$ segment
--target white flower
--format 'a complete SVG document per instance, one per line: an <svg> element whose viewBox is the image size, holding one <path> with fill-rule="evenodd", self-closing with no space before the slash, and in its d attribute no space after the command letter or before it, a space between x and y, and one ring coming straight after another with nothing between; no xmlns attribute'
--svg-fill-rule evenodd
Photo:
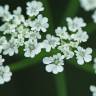
<svg viewBox="0 0 96 96"><path fill-rule="evenodd" d="M76 56L78 64L83 65L85 60L85 62L90 62L92 59L91 52L92 54L92 49L90 48L83 49L83 48L79 46L78 48L77 46L77 51L74 52L76 52Z"/></svg>
<svg viewBox="0 0 96 96"><path fill-rule="evenodd" d="M70 46L67 44L65 44L58 47L58 49L63 53L65 58L68 59L72 58L74 56L74 52L70 50Z"/></svg>
<svg viewBox="0 0 96 96"><path fill-rule="evenodd" d="M17 9L13 11L14 15L13 13L13 18L12 22L17 25L21 24L21 23L25 22L25 18L24 17L21 13L22 11L21 7L17 7Z"/></svg>
<svg viewBox="0 0 96 96"><path fill-rule="evenodd" d="M92 91L92 96L96 96L96 86L91 85L90 88L91 93Z"/></svg>
<svg viewBox="0 0 96 96"><path fill-rule="evenodd" d="M49 72L53 72L51 73L56 74L63 71L64 69L62 65L64 65L64 59L63 61L64 57L64 56L59 53L55 55L52 56L54 57L46 57L43 59L43 63L46 64L47 64L46 67L46 71Z"/></svg>
<svg viewBox="0 0 96 96"><path fill-rule="evenodd" d="M92 16L92 18L95 24L96 22L96 10L95 10Z"/></svg>
<svg viewBox="0 0 96 96"><path fill-rule="evenodd" d="M76 33L71 35L71 38L75 41L77 41L81 43L82 42L86 42L88 40L88 36L87 32L86 32L81 29L79 29Z"/></svg>
<svg viewBox="0 0 96 96"><path fill-rule="evenodd" d="M66 27L60 28L62 27L57 27L57 29L55 31L56 35L60 37L60 39L63 39L67 40L68 39L69 40L70 39L70 35L68 34L67 29Z"/></svg>
<svg viewBox="0 0 96 96"><path fill-rule="evenodd" d="M0 31L3 32L4 36L6 34L11 34L13 37L13 35L17 35L16 28L15 30L16 26L15 24L12 24L8 22L6 23L4 23L4 24L0 26Z"/></svg>
<svg viewBox="0 0 96 96"><path fill-rule="evenodd" d="M0 17L2 17L3 21L10 21L13 17L11 13L9 11L9 6L7 5L3 6L5 7L0 6Z"/></svg>
<svg viewBox="0 0 96 96"><path fill-rule="evenodd" d="M82 18L76 17L72 19L69 17L67 17L66 20L68 24L68 27L70 31L74 32L80 29L81 28L86 26L86 24Z"/></svg>
<svg viewBox="0 0 96 96"><path fill-rule="evenodd" d="M49 26L48 22L48 18L41 16L43 15L38 15L37 19L34 20L31 25L31 29L34 30L39 31L46 32L46 30Z"/></svg>
<svg viewBox="0 0 96 96"><path fill-rule="evenodd" d="M10 70L9 66L0 66L0 84L4 84L5 82L9 82L11 79L12 74Z"/></svg>
<svg viewBox="0 0 96 96"><path fill-rule="evenodd" d="M5 60L2 58L2 55L0 55L0 67L2 65Z"/></svg>
<svg viewBox="0 0 96 96"><path fill-rule="evenodd" d="M27 34L28 36L30 29L25 27L26 26L21 25L20 26L16 28L17 36L20 35L22 35L23 38L25 38Z"/></svg>
<svg viewBox="0 0 96 96"><path fill-rule="evenodd" d="M18 34L17 43L18 47L25 45L24 44L24 38L22 34Z"/></svg>
<svg viewBox="0 0 96 96"><path fill-rule="evenodd" d="M96 74L96 58L94 58L94 61L93 68Z"/></svg>
<svg viewBox="0 0 96 96"><path fill-rule="evenodd" d="M70 41L69 46L74 47L72 48L77 48L79 44L79 42L76 42Z"/></svg>
<svg viewBox="0 0 96 96"><path fill-rule="evenodd" d="M33 39L41 39L41 37L40 32L34 31L33 32L32 30L28 32L25 36L26 38Z"/></svg>
<svg viewBox="0 0 96 96"><path fill-rule="evenodd" d="M13 38L12 38L7 42L8 43L4 45L4 49L3 54L6 55L8 54L9 56L13 56L15 52L17 55L18 51L18 43L17 39Z"/></svg>
<svg viewBox="0 0 96 96"><path fill-rule="evenodd" d="M92 10L96 8L96 0L80 0L80 1L82 8L83 8L87 11L88 11Z"/></svg>
<svg viewBox="0 0 96 96"><path fill-rule="evenodd" d="M44 10L43 4L41 2L37 1L30 1L32 2L28 2L27 5L27 15L32 16L36 16L40 13L39 12Z"/></svg>
<svg viewBox="0 0 96 96"><path fill-rule="evenodd" d="M46 38L43 42L43 46L46 50L46 52L48 52L52 49L51 48L53 49L59 45L60 44L59 39L58 37L53 36L49 34L48 35L47 33Z"/></svg>
<svg viewBox="0 0 96 96"><path fill-rule="evenodd" d="M25 46L24 51L25 51L24 56L27 57L31 57L31 58L35 57L35 55L39 54L41 51L41 44L36 41L38 40L30 40L32 39L29 40L25 42Z"/></svg>
<svg viewBox="0 0 96 96"><path fill-rule="evenodd" d="M4 47L4 46L7 42L6 38L3 36L1 37L0 38L0 53L1 53Z"/></svg>

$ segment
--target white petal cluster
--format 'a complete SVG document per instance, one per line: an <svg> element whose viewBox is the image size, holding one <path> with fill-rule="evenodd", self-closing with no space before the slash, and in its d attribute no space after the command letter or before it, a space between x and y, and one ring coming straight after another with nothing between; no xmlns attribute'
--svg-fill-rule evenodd
<svg viewBox="0 0 96 96"><path fill-rule="evenodd" d="M51 73L56 74L63 71L64 70L63 66L64 64L64 59L63 61L64 57L64 56L59 53L58 54L51 56L53 57L49 56L51 57L46 57L43 59L43 63L46 64L46 71L49 72L53 72Z"/></svg>
<svg viewBox="0 0 96 96"><path fill-rule="evenodd" d="M4 48L4 47L7 43L7 41L5 37L4 36L0 37L0 54Z"/></svg>
<svg viewBox="0 0 96 96"><path fill-rule="evenodd" d="M17 55L18 53L18 43L17 39L11 38L4 46L4 47L3 51L4 49L3 54L6 55L8 54L9 56L13 56L15 52Z"/></svg>
<svg viewBox="0 0 96 96"><path fill-rule="evenodd" d="M94 62L93 67L95 74L96 72L96 58L94 58Z"/></svg>
<svg viewBox="0 0 96 96"><path fill-rule="evenodd" d="M13 11L13 21L12 19L13 23L13 24L18 25L26 21L25 20L25 19L23 15L22 16L22 11L21 7L17 7L17 9Z"/></svg>
<svg viewBox="0 0 96 96"><path fill-rule="evenodd" d="M9 66L0 66L0 84L4 84L5 82L9 82L11 80L12 72L10 70Z"/></svg>
<svg viewBox="0 0 96 96"><path fill-rule="evenodd" d="M42 48L44 48L43 45L41 35L42 32L46 32L48 27L49 27L48 20L48 18L43 16L40 12L44 10L43 4L41 2L37 1L33 0L35 1L27 2L26 13L26 18L22 13L22 8L20 7L18 7L12 12L9 11L9 7L8 5L2 6L0 6L0 18L3 23L4 24L0 25L0 31L1 35L0 40L0 55L1 54L6 55L12 56L19 53L19 48L22 47L24 52L24 56L33 58L38 54L40 53ZM4 60L1 55L0 56L0 84L4 84L2 83L10 81L12 73L10 72L10 68L7 66L3 66ZM54 36L52 40L54 41ZM53 46L55 46L54 44Z"/></svg>
<svg viewBox="0 0 96 96"><path fill-rule="evenodd" d="M2 58L2 55L0 55L0 66L3 65L3 64L5 60L5 59Z"/></svg>
<svg viewBox="0 0 96 96"><path fill-rule="evenodd" d="M55 35L47 34L45 39L45 35L42 41L41 33L42 34L47 31L47 29L49 26L48 22L48 18L43 16L41 13L44 9L43 5L41 2L37 1L32 1L27 3L26 12L26 18L22 13L22 9L21 7L17 7L12 13L9 11L9 7L8 5L2 6L0 6L0 17L3 23L0 27L0 31L2 35L0 38L0 54L12 56L19 53L19 49L20 47L23 48L24 54L25 57L29 57L33 58L40 53L42 49L45 49L47 53L56 48L59 53L49 57L45 57L43 60L43 63L46 64L46 68L45 68L47 72L51 72L55 74L56 74L63 71L64 69L63 64L64 66L64 59L70 59L76 56L77 62L77 63L81 65L85 63L83 62L90 62L92 58L91 53L92 53L92 49L90 48L83 49L80 45L82 42L86 42L88 39L88 34L83 29L86 25L86 24L83 19L79 17L71 18L70 17L66 18L67 24L69 26L58 27L55 30ZM12 73L10 72L10 68L7 66L3 66L4 59L0 56L0 80L0 84L10 81Z"/></svg>
<svg viewBox="0 0 96 96"><path fill-rule="evenodd" d="M63 54L66 59L69 59L73 57L74 56L74 52L69 48L72 47L68 44L63 44L57 48L63 53Z"/></svg>
<svg viewBox="0 0 96 96"><path fill-rule="evenodd" d="M43 42L43 48L47 49L46 50L46 52L50 52L52 48L53 49L56 48L58 44L59 45L60 44L59 40L60 40L58 37L52 36L49 34L48 35L47 33L46 38Z"/></svg>
<svg viewBox="0 0 96 96"><path fill-rule="evenodd" d="M90 91L92 92L92 96L96 96L96 86L92 85L90 87Z"/></svg>
<svg viewBox="0 0 96 96"><path fill-rule="evenodd" d="M62 39L66 39L65 40L69 39L70 41L70 37L67 31L67 28L66 27L60 28L62 27L58 27L55 31L56 35Z"/></svg>
<svg viewBox="0 0 96 96"><path fill-rule="evenodd" d="M84 65L84 60L86 62L90 62L92 59L91 52L92 54L92 49L91 48L87 48L85 49L79 46L77 49L77 51L75 51L78 64L82 65L83 63Z"/></svg>
<svg viewBox="0 0 96 96"><path fill-rule="evenodd" d="M65 57L62 59L66 59L67 60L73 58L75 55L78 64L81 65L82 65L87 62L90 62L92 59L92 55L91 57L92 51L92 49L88 47L88 48L85 49L79 45L82 45L80 44L86 42L88 40L89 36L88 37L87 31L86 33L83 29L84 26L85 28L86 24L83 19L83 18L76 17L72 19L72 18L69 17L67 18L66 19L68 25L67 27L65 26L61 27L57 27L57 29L55 29L56 36L52 36L49 34L46 35L46 39L43 42L43 46L46 50L48 52L52 50L50 49L54 49L54 48L58 50L59 53L57 54L60 54L60 51L62 55L60 55ZM60 67L56 65L59 65L59 62L58 64L54 64L53 61L55 62L52 57L46 57L43 59L43 63L48 65L46 65L46 70L47 72L51 72L54 73L54 69L55 71L57 70L57 74L58 72L57 66L59 69ZM56 68L56 70L53 68L57 67ZM68 26L68 30L67 28ZM53 56L54 58L54 55Z"/></svg>
<svg viewBox="0 0 96 96"><path fill-rule="evenodd" d="M4 21L10 21L13 17L9 11L9 6L7 5L3 6L5 7L0 6L0 16L3 20Z"/></svg>
<svg viewBox="0 0 96 96"><path fill-rule="evenodd" d="M92 10L96 8L96 0L80 0L80 1L82 8L83 8L87 11L88 11Z"/></svg>
<svg viewBox="0 0 96 96"><path fill-rule="evenodd" d="M6 65L5 67L3 64L5 60L4 57L3 59L1 54L0 56L0 84L4 84L5 82L9 82L11 80L12 72L10 70L9 66Z"/></svg>
<svg viewBox="0 0 96 96"><path fill-rule="evenodd" d="M79 29L76 34L72 34L71 37L74 41L81 42L86 42L88 40L88 36L87 32L83 31L84 30Z"/></svg>
<svg viewBox="0 0 96 96"><path fill-rule="evenodd" d="M92 18L95 24L96 22L96 10L95 10L92 16Z"/></svg>
<svg viewBox="0 0 96 96"><path fill-rule="evenodd" d="M21 7L17 7L16 10L13 11L13 13L10 13L9 10L9 6L7 5L3 7L4 6L0 6L0 10L4 11L0 13L0 17L2 18L4 23L0 26L0 30L4 36L0 38L0 54L2 51L3 55L7 55L12 56L15 54L18 54L19 50L18 52L19 47L24 46L24 53L25 51L24 56L27 57L32 57L32 58L36 55L40 53L41 49L41 42L39 42L39 39L41 39L41 32L46 32L48 27L49 27L48 20L48 18L47 17L43 17L43 15L39 13L44 10L43 5L41 2L37 1L30 1L32 2L27 2L26 12L28 16L26 19L22 13L22 11ZM9 20L5 20L4 13L5 15L5 13L9 15L10 14L12 18L10 19L6 17ZM7 35L9 35L8 39L7 36ZM31 48L32 47L34 48Z"/></svg>
<svg viewBox="0 0 96 96"><path fill-rule="evenodd" d="M70 31L74 32L80 29L81 28L86 26L86 24L82 18L78 17L76 17L72 19L69 17L67 17L66 20L68 24L68 27Z"/></svg>
<svg viewBox="0 0 96 96"><path fill-rule="evenodd" d="M29 40L25 42L25 46L24 50L25 52L24 56L27 57L31 57L31 58L35 57L35 55L39 54L41 52L41 48L42 48L40 43L39 43L35 40L30 40L32 39Z"/></svg>
<svg viewBox="0 0 96 96"><path fill-rule="evenodd" d="M80 56L79 57L77 56L77 52L79 55L79 51L82 51L82 47L81 49L80 45L82 42L86 42L88 40L88 36L87 32L86 32L81 28L87 25L86 24L82 18L78 18L76 17L72 19L69 17L65 20L67 20L69 31L70 31L72 32L68 32L67 27L64 26L63 28L59 27L55 30L56 34L56 37L57 35L60 39L60 46L59 44L58 49L62 52L66 59L69 59L74 58L72 57L76 55L76 58L78 57L78 59ZM91 51L91 52L89 52L89 54L86 53L88 52L84 53L85 54L84 57L86 54L86 59L88 54L89 55L90 54L92 53L92 51L93 50L90 48L87 48L91 50L87 50L90 51ZM85 60L86 62L92 61L90 59L91 59L93 58L89 58L89 60L90 61L86 60L88 61ZM82 63L77 59L77 60L78 64ZM83 64L85 63L83 62L82 62Z"/></svg>
<svg viewBox="0 0 96 96"><path fill-rule="evenodd" d="M86 11L94 11L94 13L92 15L93 22L96 23L96 0L80 0L81 7Z"/></svg>
<svg viewBox="0 0 96 96"><path fill-rule="evenodd" d="M49 27L48 22L48 18L41 16L43 15L38 15L37 19L34 20L31 25L32 28L30 29L38 31L46 32L46 29Z"/></svg>

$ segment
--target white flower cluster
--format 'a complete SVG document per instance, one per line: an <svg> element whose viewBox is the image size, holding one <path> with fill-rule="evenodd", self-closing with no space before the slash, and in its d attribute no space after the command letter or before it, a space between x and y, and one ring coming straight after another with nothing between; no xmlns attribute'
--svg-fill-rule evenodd
<svg viewBox="0 0 96 96"><path fill-rule="evenodd" d="M39 42L39 39L41 39L41 32L46 32L46 28L47 29L49 25L48 24L48 19L47 17L43 17L39 12L44 10L42 3L38 1L31 1L33 2L29 2L27 3L26 14L28 15L28 19L25 19L24 14L23 16L21 7L17 7L17 9L13 11L13 13L12 15L9 11L9 6L7 5L4 7L1 6L0 9L1 11L0 16L2 19L4 23L4 24L0 26L0 30L4 36L0 38L1 42L2 43L4 44L1 45L0 52L4 51L3 52L3 55L7 55L8 54L9 56L13 56L14 54L18 54L18 48L22 46L24 46L24 50L25 54L24 52L25 57L33 57L39 53L40 53L42 45L40 48L41 42ZM7 39L7 34L10 37L8 38Z"/></svg>
<svg viewBox="0 0 96 96"><path fill-rule="evenodd" d="M53 36L48 34L46 37L46 38L43 43L44 46L43 46L46 50L46 52L48 52L52 49L50 48L54 49L56 48L58 49L60 53L56 54L58 55L53 55L53 57L46 57L43 59L43 63L48 65L46 65L46 70L47 72L51 72L55 74L56 74L63 71L62 65L64 65L64 61L62 60L66 59L67 60L73 58L75 56L76 56L77 62L78 64L82 65L86 62L90 62L92 59L91 52L92 54L92 49L90 48L86 48L86 49L80 46L80 45L82 42L86 42L88 40L88 36L87 32L83 31L83 27L87 26L86 25L86 24L82 18L76 17L72 19L73 18L68 17L66 20L68 25L68 30L66 26L62 27L57 27L56 31L55 29L56 36Z"/></svg>
<svg viewBox="0 0 96 96"><path fill-rule="evenodd" d="M92 96L96 96L96 86L91 85L90 88L91 93L92 91Z"/></svg>
<svg viewBox="0 0 96 96"><path fill-rule="evenodd" d="M80 0L81 7L86 11L89 11L94 10L94 12L92 16L92 18L95 24L96 22L96 0Z"/></svg>
<svg viewBox="0 0 96 96"><path fill-rule="evenodd" d="M41 38L41 32L46 32L48 27L49 27L48 20L48 18L43 16L40 12L44 10L43 4L41 2L37 1L30 1L32 2L27 2L26 13L26 19L22 13L22 11L21 7L17 7L15 11L14 9L13 12L11 12L9 11L9 7L8 5L2 6L0 6L0 19L1 19L3 23L0 27L0 31L1 35L0 40L0 54L7 55L12 56L19 53L19 48L22 47L24 51L24 55L25 57L29 57L33 58L34 57L41 52L42 45ZM4 84L2 83L9 81L11 77L12 73L10 72L10 68L7 66L2 66L3 61L4 63L4 58L3 60L1 55L0 56L0 84Z"/></svg>
<svg viewBox="0 0 96 96"><path fill-rule="evenodd" d="M68 29L66 26L62 27L57 27L57 29L55 31L56 35L47 34L45 39L42 42L41 34L46 32L48 27L49 27L48 21L48 17L43 17L43 15L39 13L44 10L43 4L41 2L37 1L32 1L27 3L26 12L26 19L22 13L22 11L21 7L17 7L17 9L12 12L13 13L9 12L9 7L8 5L2 6L0 6L0 18L1 18L3 23L0 27L0 31L2 35L1 34L0 41L0 54L12 56L19 53L19 49L20 47L23 48L24 54L25 57L29 57L33 58L38 54L40 53L42 49L45 49L47 53L56 48L59 53L49 57L45 57L43 60L43 63L46 64L46 71L49 72L56 74L63 71L64 69L63 67L64 63L64 59L68 60L76 56L77 62L77 63L81 65L85 63L86 62L90 62L92 58L91 53L92 53L92 49L91 48L87 48L85 49L79 45L83 42L85 42L88 40L88 36L87 32L83 30L83 26L84 28L86 25L86 24L82 18L77 17L73 18L73 19L69 17L66 20L68 25ZM1 58L0 62L1 70L0 68L1 75L0 80L2 83L9 81L11 77L12 73L10 72L10 68L7 66L2 66L2 64L4 61L1 55L0 60Z"/></svg>
<svg viewBox="0 0 96 96"><path fill-rule="evenodd" d="M93 67L95 74L96 72L96 58L95 56L94 61Z"/></svg>
<svg viewBox="0 0 96 96"><path fill-rule="evenodd" d="M80 0L81 6L87 11L94 10L96 7L96 0Z"/></svg>
<svg viewBox="0 0 96 96"><path fill-rule="evenodd" d="M12 72L10 70L9 66L6 65L5 67L3 64L5 60L2 58L2 55L0 55L0 84L4 84L5 82L9 82L11 80Z"/></svg>
<svg viewBox="0 0 96 96"><path fill-rule="evenodd" d="M55 74L59 73L57 72L62 72L64 68L63 67L62 65L64 65L64 60L63 62L64 56L65 55L62 55L59 53L55 55L54 54L52 58L51 56L49 57L45 57L43 60L44 64L47 64L46 69L47 72L51 72Z"/></svg>

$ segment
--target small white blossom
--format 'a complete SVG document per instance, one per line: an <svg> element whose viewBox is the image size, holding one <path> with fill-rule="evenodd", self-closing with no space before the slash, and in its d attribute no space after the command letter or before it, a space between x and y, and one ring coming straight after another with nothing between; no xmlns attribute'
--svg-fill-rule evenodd
<svg viewBox="0 0 96 96"><path fill-rule="evenodd" d="M25 42L25 46L24 51L25 51L24 56L27 57L31 57L31 58L35 57L35 55L39 54L41 51L41 44L36 41L38 40L30 40L32 39L29 40Z"/></svg>
<svg viewBox="0 0 96 96"><path fill-rule="evenodd" d="M49 34L48 35L47 33L46 38L43 42L43 46L46 50L46 52L47 52L51 51L51 47L53 49L59 45L60 44L59 39L59 38Z"/></svg>
<svg viewBox="0 0 96 96"><path fill-rule="evenodd" d="M67 29L66 27L60 28L62 27L57 27L56 31L55 29L56 35L60 37L60 39L64 39L67 40L68 39L69 40L70 39L70 35L68 34Z"/></svg>
<svg viewBox="0 0 96 96"><path fill-rule="evenodd" d="M77 62L82 65L85 62L83 61L87 62L91 61L92 57L91 55L92 51L92 49L91 48L83 49L82 47L78 47L81 42L86 42L88 38L88 34L81 29L86 26L86 24L82 18L76 17L72 19L69 17L66 19L68 24L68 29L70 30L67 30L67 27L57 27L56 31L55 29L56 36L49 34L46 35L46 39L41 42L43 38L41 38L41 32L46 32L48 27L49 27L48 21L48 17L43 17L43 15L39 13L44 10L43 4L41 2L37 1L30 1L32 2L28 2L27 5L26 11L27 17L26 17L22 14L22 10L21 7L17 7L12 13L9 11L9 6L7 5L3 7L4 6L0 6L0 18L2 19L3 23L0 27L0 31L3 36L0 37L0 53L4 53L2 54L5 55L13 56L13 55L18 53L20 47L23 48L25 57L30 57L32 58L39 54L41 51L41 49L45 49L47 53L53 49L57 48L57 51L62 52L57 54L49 57L45 57L43 60L43 63L46 64L46 68L45 68L47 72L51 72L55 74L56 74L63 71L65 69L63 68L64 62L64 58L67 59L71 59L76 53ZM6 82L10 81L12 74L10 71L10 68L7 66L3 66L4 60L2 57L2 55L0 55L0 84L4 84Z"/></svg>
<svg viewBox="0 0 96 96"><path fill-rule="evenodd" d="M92 18L95 24L96 22L96 10L95 10L92 16Z"/></svg>
<svg viewBox="0 0 96 96"><path fill-rule="evenodd" d="M13 20L12 20L14 24L18 25L24 22L25 22L25 18L24 17L21 13L22 11L21 7L17 7L17 9L13 11L14 15L13 13Z"/></svg>
<svg viewBox="0 0 96 96"><path fill-rule="evenodd" d="M1 37L0 38L0 53L1 53L4 47L4 46L7 42L6 38L3 36Z"/></svg>
<svg viewBox="0 0 96 96"><path fill-rule="evenodd" d="M27 5L27 15L32 16L36 16L40 13L39 12L44 10L43 4L41 2L37 1L30 1L32 2L28 2Z"/></svg>
<svg viewBox="0 0 96 96"><path fill-rule="evenodd" d="M46 57L43 59L43 63L46 64L46 71L49 72L53 72L51 73L56 74L63 71L64 69L62 65L64 65L64 59L63 61L64 57L64 56L59 53L55 55L52 56L54 57Z"/></svg>
<svg viewBox="0 0 96 96"><path fill-rule="evenodd" d="M74 52L70 50L70 46L67 44L65 44L58 47L58 48L63 54L66 59L69 59L73 57L74 56Z"/></svg>
<svg viewBox="0 0 96 96"><path fill-rule="evenodd" d="M20 26L16 28L17 35L15 36L22 35L23 38L25 38L27 34L28 36L30 29L25 27L26 26L21 25ZM12 34L12 36L13 36L13 35Z"/></svg>
<svg viewBox="0 0 96 96"><path fill-rule="evenodd" d="M4 24L0 26L0 31L3 32L4 36L6 34L11 34L13 37L13 35L16 36L17 34L15 27L16 29L16 25L15 24L7 23L9 22L5 23Z"/></svg>
<svg viewBox="0 0 96 96"><path fill-rule="evenodd" d="M8 54L9 56L13 56L15 52L17 55L18 51L18 43L17 39L12 38L7 42L8 43L4 45L4 49L3 54L6 55Z"/></svg>
<svg viewBox="0 0 96 96"><path fill-rule="evenodd" d="M0 55L0 67L2 65L5 60L5 59L2 58L2 55Z"/></svg>
<svg viewBox="0 0 96 96"><path fill-rule="evenodd" d="M93 68L96 74L96 58L94 58L94 61Z"/></svg>
<svg viewBox="0 0 96 96"><path fill-rule="evenodd" d="M27 32L29 33L25 35L25 37L31 39L29 38L34 39L41 39L41 37L40 32L34 31L30 30L32 31Z"/></svg>
<svg viewBox="0 0 96 96"><path fill-rule="evenodd" d="M90 88L91 93L92 91L92 96L96 96L96 86L91 85Z"/></svg>
<svg viewBox="0 0 96 96"><path fill-rule="evenodd" d="M0 38L0 53L4 55L14 56L12 55L17 54L18 54L20 46L21 47L22 47L24 51L24 55L25 57L29 57L33 58L34 57L41 52L41 49L44 48L43 43L41 41L41 32L46 32L48 27L49 27L48 20L48 18L46 17L42 17L44 16L38 13L44 10L43 4L41 2L37 1L32 1L27 3L26 13L27 17L22 14L22 11L21 7L17 7L12 13L9 11L9 7L8 5L2 6L0 6L0 19L1 19L3 24L1 25L0 26L1 37ZM7 66L3 66L4 60L6 60L2 58L2 55L0 55L0 84L4 84L6 82L10 81L12 74L10 71L10 68ZM57 37L52 36L52 42L56 41L54 45L51 45L52 48L55 48L59 43L59 38ZM60 69L60 67L57 69L61 72L60 70L63 70L63 68Z"/></svg>
<svg viewBox="0 0 96 96"><path fill-rule="evenodd" d="M80 0L80 3L82 7L83 8L87 11L88 11L92 10L96 8L96 0Z"/></svg>
<svg viewBox="0 0 96 96"><path fill-rule="evenodd" d="M10 70L9 66L0 66L0 84L4 84L5 82L9 82L11 80L12 72Z"/></svg>
<svg viewBox="0 0 96 96"><path fill-rule="evenodd" d="M92 54L92 49L90 48L83 49L83 48L79 46L78 48L77 46L77 51L75 51L78 64L83 65L85 60L85 62L90 62L92 59L91 52Z"/></svg>
<svg viewBox="0 0 96 96"><path fill-rule="evenodd" d="M10 21L13 17L13 16L9 11L9 6L7 5L3 6L5 7L1 6L0 7L0 17L2 17L3 21Z"/></svg>
<svg viewBox="0 0 96 96"><path fill-rule="evenodd" d="M38 15L37 19L34 20L31 25L31 29L34 30L39 31L46 32L46 30L49 26L48 22L48 18L41 16L43 15Z"/></svg>
<svg viewBox="0 0 96 96"><path fill-rule="evenodd" d="M75 48L77 48L79 44L79 42L76 42L70 41L69 46Z"/></svg>
<svg viewBox="0 0 96 96"><path fill-rule="evenodd" d="M68 24L68 27L70 31L75 32L81 28L86 26L86 24L82 18L76 17L72 19L69 17L67 17L66 20Z"/></svg>
<svg viewBox="0 0 96 96"><path fill-rule="evenodd" d="M18 46L23 46L25 41L24 42L24 38L22 34L18 34L17 41L17 46L20 47Z"/></svg>
<svg viewBox="0 0 96 96"><path fill-rule="evenodd" d="M71 38L75 41L77 41L81 43L82 42L86 42L88 40L88 36L87 32L83 31L84 30L79 29L76 33L71 35Z"/></svg>

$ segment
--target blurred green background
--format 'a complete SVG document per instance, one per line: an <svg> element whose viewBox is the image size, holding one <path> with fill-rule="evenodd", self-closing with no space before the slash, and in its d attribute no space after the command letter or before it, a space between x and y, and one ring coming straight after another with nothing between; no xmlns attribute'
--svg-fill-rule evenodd
<svg viewBox="0 0 96 96"><path fill-rule="evenodd" d="M20 55L16 55L13 57L5 57L6 59L6 64L12 64L10 65L13 72L13 76L11 82L7 83L4 85L0 85L0 96L92 96L89 90L89 86L92 85L96 85L96 76L93 72L92 67L92 62L89 64L81 67L72 62L65 62L64 69L65 69L64 72L57 75L54 75L46 72L44 68L45 67L42 62L42 57L46 56L48 55L44 52L41 53L41 54L34 59L26 59ZM49 33L54 34L54 30L57 26L61 26L66 25L66 21L65 20L67 16L73 17L76 16L83 17L84 19L88 24L88 26L84 29L87 30L89 32L90 38L86 44L87 45L83 44L81 45L85 47L88 46L92 47L95 52L96 43L96 39L95 24L93 23L92 22L91 16L92 12L86 12L80 7L79 0L38 0L41 1L43 3L45 8L44 15L45 16L49 18L49 22L50 26L47 33ZM10 5L10 12L18 6L21 6L23 10L24 15L25 14L26 2L30 0L0 0L0 5L4 5L6 4ZM93 55L95 56L95 54L93 51ZM24 60L22 63L22 59L24 59ZM24 63L24 67L23 65Z"/></svg>

